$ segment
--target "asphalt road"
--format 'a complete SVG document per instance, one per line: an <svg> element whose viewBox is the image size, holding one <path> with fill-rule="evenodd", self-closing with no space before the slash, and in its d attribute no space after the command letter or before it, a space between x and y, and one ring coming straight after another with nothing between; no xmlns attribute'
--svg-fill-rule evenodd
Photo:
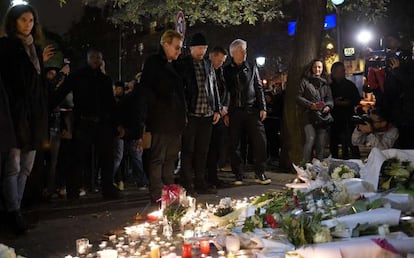
<svg viewBox="0 0 414 258"><path fill-rule="evenodd" d="M71 203L65 200L56 200L38 205L25 212L26 217L37 225L24 235L17 237L7 229L7 225L3 224L0 233L0 242L14 248L17 254L30 258L62 258L69 254L73 255L76 251L75 240L83 237L88 238L95 247L108 233L112 234L121 233L124 227L136 223L136 214L146 214L157 207L150 206L148 191L140 191L129 185L123 193L123 199L111 201L104 201L99 194L89 194L77 201ZM234 186L230 184L233 179L233 174L229 172L220 172L219 175L221 179L229 183L227 188L219 189L216 195L200 195L196 197L198 202L218 203L222 197L231 197L236 199L251 196L259 195L269 190L283 190L285 183L291 182L295 175L291 174L279 173L273 171L266 174L272 178L272 183L266 186L254 184L254 173L246 173L246 184L242 186Z"/></svg>

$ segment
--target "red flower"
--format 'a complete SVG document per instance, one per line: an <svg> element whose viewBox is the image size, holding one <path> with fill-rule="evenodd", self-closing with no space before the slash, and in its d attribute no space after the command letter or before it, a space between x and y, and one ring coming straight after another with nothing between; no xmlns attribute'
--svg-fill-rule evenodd
<svg viewBox="0 0 414 258"><path fill-rule="evenodd" d="M278 227L278 224L274 217L270 214L266 214L265 217L266 222L271 228L275 228Z"/></svg>
<svg viewBox="0 0 414 258"><path fill-rule="evenodd" d="M299 203L297 195L294 195L293 198L293 202L295 206L295 207L299 207Z"/></svg>

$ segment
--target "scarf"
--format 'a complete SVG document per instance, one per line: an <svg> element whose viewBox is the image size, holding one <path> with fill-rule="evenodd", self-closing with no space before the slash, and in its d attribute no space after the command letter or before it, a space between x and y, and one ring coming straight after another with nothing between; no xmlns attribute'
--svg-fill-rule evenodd
<svg viewBox="0 0 414 258"><path fill-rule="evenodd" d="M32 35L24 36L26 35L17 34L17 37L22 41L26 52L29 58L37 72L39 75L41 72L40 63L38 58L34 42L33 36Z"/></svg>

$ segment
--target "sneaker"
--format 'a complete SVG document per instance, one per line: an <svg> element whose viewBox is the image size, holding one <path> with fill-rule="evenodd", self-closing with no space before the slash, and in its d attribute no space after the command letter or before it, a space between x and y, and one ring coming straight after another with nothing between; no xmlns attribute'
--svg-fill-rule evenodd
<svg viewBox="0 0 414 258"><path fill-rule="evenodd" d="M234 181L234 185L243 185L243 176L240 174L236 174L235 176L236 180Z"/></svg>
<svg viewBox="0 0 414 258"><path fill-rule="evenodd" d="M148 186L145 184L141 185L138 185L137 188L139 191L144 191L148 190Z"/></svg>
<svg viewBox="0 0 414 258"><path fill-rule="evenodd" d="M79 194L80 198L81 197L86 195L86 191L84 189L80 189Z"/></svg>
<svg viewBox="0 0 414 258"><path fill-rule="evenodd" d="M267 185L271 183L271 179L267 177L266 176L264 173L263 173L256 175L256 177L255 182L263 185Z"/></svg>
<svg viewBox="0 0 414 258"><path fill-rule="evenodd" d="M124 182L122 181L120 181L117 186L117 188L121 191L123 191L125 189Z"/></svg>

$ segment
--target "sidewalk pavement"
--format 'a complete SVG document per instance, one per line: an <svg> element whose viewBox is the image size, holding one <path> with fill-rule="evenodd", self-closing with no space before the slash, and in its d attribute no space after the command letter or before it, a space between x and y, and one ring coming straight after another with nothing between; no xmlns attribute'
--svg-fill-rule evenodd
<svg viewBox="0 0 414 258"><path fill-rule="evenodd" d="M30 221L36 221L36 226L24 235L17 237L9 231L4 229L5 225L0 228L0 242L14 248L17 254L30 258L62 258L69 254L74 255L76 251L75 240L81 238L88 238L95 248L104 239L104 235L122 233L124 227L137 223L135 219L137 214L145 214L155 209L150 204L148 191L140 191L135 188L127 187L123 194L123 199L111 201L104 201L99 194L90 194L73 203L63 200L55 200L49 203L38 205L25 212ZM262 194L270 190L283 190L285 184L292 181L296 175L273 171L265 173L273 180L270 185L259 185L254 182L254 172L245 173L246 179L244 185L238 186L230 185L233 180L233 174L229 172L220 172L219 176L221 180L228 181L230 187L222 189L218 189L218 193L214 195L200 195L196 196L198 203L217 203L222 197L230 197L235 199Z"/></svg>

